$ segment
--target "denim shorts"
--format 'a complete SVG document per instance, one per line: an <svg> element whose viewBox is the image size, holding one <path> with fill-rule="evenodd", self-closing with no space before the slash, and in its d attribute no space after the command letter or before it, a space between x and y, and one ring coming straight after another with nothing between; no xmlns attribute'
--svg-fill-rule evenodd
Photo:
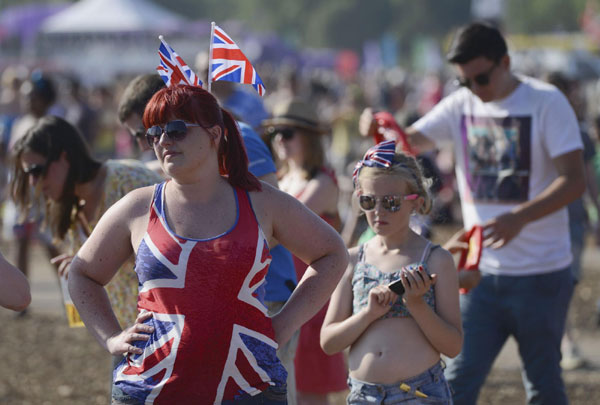
<svg viewBox="0 0 600 405"><path fill-rule="evenodd" d="M357 380L349 376L348 383L350 389L350 393L347 398L347 404L380 404L384 405L395 404L452 404L452 398L449 386L443 374L444 367L441 361L419 375L394 384L373 384ZM407 392L399 387L403 383L410 387L411 389ZM426 398L418 396L415 392L416 390L428 396Z"/></svg>

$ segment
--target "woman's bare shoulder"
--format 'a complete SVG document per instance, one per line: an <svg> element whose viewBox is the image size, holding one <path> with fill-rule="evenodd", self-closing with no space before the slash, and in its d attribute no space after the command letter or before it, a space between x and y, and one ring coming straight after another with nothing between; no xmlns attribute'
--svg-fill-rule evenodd
<svg viewBox="0 0 600 405"><path fill-rule="evenodd" d="M145 215L149 210L152 200L155 188L155 185L138 188L133 190L128 193L111 208L113 214L117 214L128 217L136 217L140 215Z"/></svg>

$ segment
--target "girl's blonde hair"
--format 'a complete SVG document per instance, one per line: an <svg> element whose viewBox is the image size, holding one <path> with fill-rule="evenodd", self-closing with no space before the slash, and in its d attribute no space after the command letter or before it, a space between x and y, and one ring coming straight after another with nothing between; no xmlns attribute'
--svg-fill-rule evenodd
<svg viewBox="0 0 600 405"><path fill-rule="evenodd" d="M420 165L415 158L402 152L396 152L394 155L392 166L388 168L374 167L370 167L366 166L362 167L358 175L358 180L357 189L359 189L361 179L371 179L386 176L397 176L406 182L408 186L408 194L416 194L420 197L423 197L424 202L419 209L419 214L427 214L431 211L432 203L432 198L430 192L430 188L432 183L431 179L425 178Z"/></svg>

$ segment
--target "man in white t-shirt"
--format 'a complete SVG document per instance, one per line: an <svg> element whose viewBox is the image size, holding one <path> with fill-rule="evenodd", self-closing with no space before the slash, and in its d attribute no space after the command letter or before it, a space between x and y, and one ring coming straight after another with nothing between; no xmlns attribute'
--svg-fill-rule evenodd
<svg viewBox="0 0 600 405"><path fill-rule="evenodd" d="M430 149L438 142L453 142L456 160L456 170L465 230L477 224L484 226L485 242L480 264L481 282L467 294L460 297L465 337L462 354L448 361L446 375L454 391L454 404L475 404L481 387L496 357L510 335L517 340L524 368L522 373L529 403L566 404L567 400L560 370L560 347L568 305L573 287L570 270L571 256L566 205L580 196L585 188L580 136L576 117L566 98L554 87L538 80L512 74L505 41L498 30L485 24L473 23L460 30L447 57L456 68L461 88L444 99L407 130L411 144L420 152Z"/></svg>

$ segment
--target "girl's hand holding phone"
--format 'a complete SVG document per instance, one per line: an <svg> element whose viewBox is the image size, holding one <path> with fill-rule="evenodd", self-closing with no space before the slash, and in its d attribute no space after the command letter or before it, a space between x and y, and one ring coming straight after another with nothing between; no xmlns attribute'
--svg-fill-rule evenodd
<svg viewBox="0 0 600 405"><path fill-rule="evenodd" d="M403 300L407 305L413 302L421 301L424 294L430 289L431 285L435 284L437 278L435 274L430 276L422 266L420 266L414 270L403 268L401 275L401 279L405 289L403 296Z"/></svg>
<svg viewBox="0 0 600 405"><path fill-rule="evenodd" d="M398 299L398 295L392 292L386 285L381 285L374 288L369 291L368 302L366 309L367 312L374 320L379 318L386 314L391 308L393 303Z"/></svg>

